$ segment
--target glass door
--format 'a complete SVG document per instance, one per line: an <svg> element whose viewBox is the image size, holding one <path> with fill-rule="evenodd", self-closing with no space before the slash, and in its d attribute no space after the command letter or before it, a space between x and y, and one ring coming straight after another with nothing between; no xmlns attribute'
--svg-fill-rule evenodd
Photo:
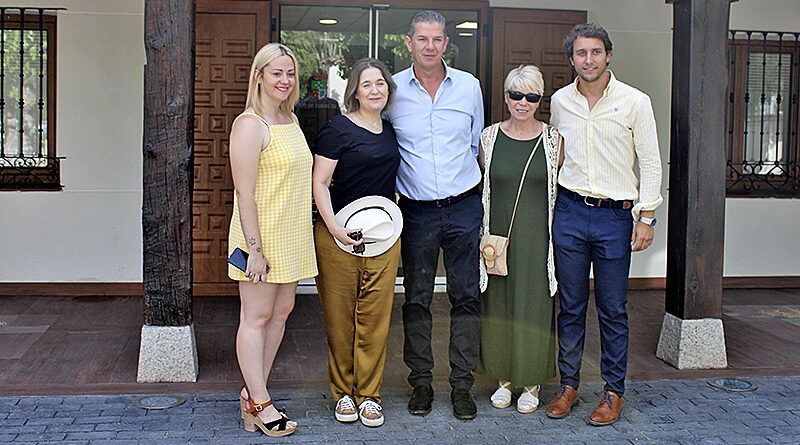
<svg viewBox="0 0 800 445"><path fill-rule="evenodd" d="M346 76L353 64L359 59L370 56L370 21L372 17L370 8L362 7L295 5L280 5L280 42L290 47L297 57L300 68L298 84L306 89L301 91L301 99L309 96L335 99L342 108Z"/></svg>
<svg viewBox="0 0 800 445"><path fill-rule="evenodd" d="M300 65L299 84L304 88L300 97L329 98L335 100L343 113L343 97L348 73L355 62L363 57L374 57L384 62L392 73L396 73L411 66L411 58L404 41L411 18L420 9L398 7L386 5L350 6L344 4L340 6L281 3L278 8L279 20L279 40L294 50ZM448 65L470 72L477 77L479 64L479 9L441 9L447 20L447 32L450 42L444 57Z"/></svg>
<svg viewBox="0 0 800 445"><path fill-rule="evenodd" d="M295 111L309 145L313 151L317 132L332 115L346 112L343 99L348 74L355 62L364 57L374 57L384 62L393 74L410 67L411 58L404 41L411 19L416 12L427 7L407 7L414 2L408 1L392 5L361 4L321 5L305 0L289 0L277 4L279 42L290 47L297 57L300 68L298 83L301 87L301 100ZM486 11L480 7L470 9L436 9L446 17L449 43L444 59L448 65L471 73L479 78L481 30L480 18ZM436 280L436 292L443 292L445 281L443 264L440 256ZM400 267L398 285L403 279Z"/></svg>

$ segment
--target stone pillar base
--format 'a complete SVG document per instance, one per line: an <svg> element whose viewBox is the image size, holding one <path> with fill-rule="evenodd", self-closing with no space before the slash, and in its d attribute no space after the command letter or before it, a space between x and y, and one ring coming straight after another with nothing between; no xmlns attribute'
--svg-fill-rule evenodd
<svg viewBox="0 0 800 445"><path fill-rule="evenodd" d="M686 369L709 369L728 368L722 319L709 318L694 320L683 320L669 313L665 313L657 349L656 357L681 370Z"/></svg>
<svg viewBox="0 0 800 445"><path fill-rule="evenodd" d="M137 382L143 383L164 382L196 382L198 373L198 362L195 336L193 326L152 326L144 325L141 332L141 340L138 367Z"/></svg>

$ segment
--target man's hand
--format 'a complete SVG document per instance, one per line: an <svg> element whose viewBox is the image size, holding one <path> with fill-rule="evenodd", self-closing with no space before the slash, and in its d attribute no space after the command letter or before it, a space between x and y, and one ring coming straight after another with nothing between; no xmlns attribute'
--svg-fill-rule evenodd
<svg viewBox="0 0 800 445"><path fill-rule="evenodd" d="M649 225L642 222L636 222L633 231L631 239L632 251L633 252L641 251L647 249L652 243L654 236L654 228Z"/></svg>

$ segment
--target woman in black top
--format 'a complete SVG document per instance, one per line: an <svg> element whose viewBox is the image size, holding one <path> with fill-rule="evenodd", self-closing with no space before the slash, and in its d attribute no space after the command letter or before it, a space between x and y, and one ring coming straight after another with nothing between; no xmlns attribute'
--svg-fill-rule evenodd
<svg viewBox="0 0 800 445"><path fill-rule="evenodd" d="M355 64L349 76L345 94L346 114L334 117L320 131L317 138L313 174L313 194L320 217L315 228L315 241L319 272L316 281L324 312L328 342L328 362L331 392L336 400L335 418L342 422L354 422L360 418L364 425L376 427L383 424L380 390L386 354L386 345L400 253L400 240L379 256L359 257L345 252L338 247L333 238L348 246L361 243L348 237L349 231L335 222L334 214L353 200L376 194L394 201L396 173L400 162L399 149L394 130L388 121L381 119L381 113L391 102L396 87L385 65L376 59L362 59Z"/></svg>

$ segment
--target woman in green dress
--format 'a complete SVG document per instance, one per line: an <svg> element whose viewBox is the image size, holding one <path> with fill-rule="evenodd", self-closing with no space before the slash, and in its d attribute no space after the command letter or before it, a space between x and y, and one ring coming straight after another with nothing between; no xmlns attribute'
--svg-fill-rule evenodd
<svg viewBox="0 0 800 445"><path fill-rule="evenodd" d="M486 128L481 135L481 152L479 157L483 170L483 193L484 217L482 233L509 237L507 252L507 276L487 274L486 255L492 252L482 250L481 273L481 350L480 371L499 379L499 387L491 397L494 408L505 408L511 405L513 387L523 387L517 402L517 411L528 414L538 409L540 384L556 375L556 340L553 296L556 289L551 226L557 187L557 174L560 163L561 138L556 129L534 118L544 89L543 78L538 68L528 64L511 70L505 80L504 87L505 102L510 113L510 118Z"/></svg>

